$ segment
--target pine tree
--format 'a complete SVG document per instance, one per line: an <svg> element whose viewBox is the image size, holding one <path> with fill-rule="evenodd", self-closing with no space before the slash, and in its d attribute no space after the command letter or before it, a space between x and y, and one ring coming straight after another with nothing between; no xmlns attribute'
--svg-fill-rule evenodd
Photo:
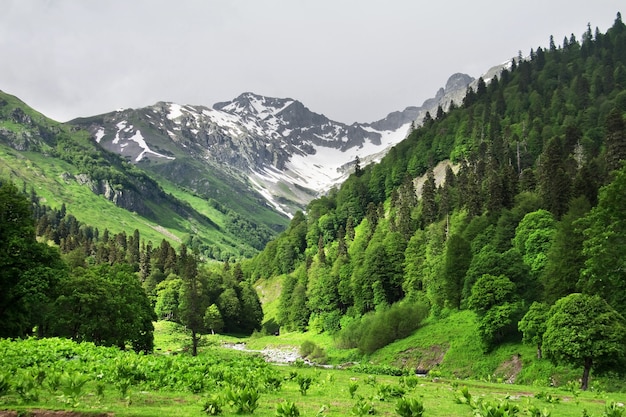
<svg viewBox="0 0 626 417"><path fill-rule="evenodd" d="M422 187L421 197L422 207L422 220L424 227L434 222L437 218L437 214L438 212L436 202L436 186L433 169L432 168L427 171L426 179Z"/></svg>

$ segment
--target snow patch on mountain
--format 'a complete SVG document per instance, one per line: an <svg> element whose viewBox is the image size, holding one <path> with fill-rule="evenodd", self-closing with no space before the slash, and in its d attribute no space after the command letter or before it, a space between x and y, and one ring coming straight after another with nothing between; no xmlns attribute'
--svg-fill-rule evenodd
<svg viewBox="0 0 626 417"><path fill-rule="evenodd" d="M370 132L380 134L381 144L375 144L370 141L365 141L362 145L353 147L343 151L331 147L320 145L312 145L313 153L294 153L286 164L284 170L278 170L272 167L267 167L261 171L254 171L248 178L258 192L263 195L274 208L290 217L292 213L287 205L280 202L288 195L304 195L310 198L321 195L340 183L348 177L357 158L371 162L379 162L388 149L403 140L407 136L411 123L407 123L393 131L378 131L372 128L366 128ZM286 184L289 184L289 192L285 193L284 189ZM348 137L342 137L339 141L347 141Z"/></svg>
<svg viewBox="0 0 626 417"><path fill-rule="evenodd" d="M94 135L95 139L97 143L100 143L105 134L105 132L104 128L99 128Z"/></svg>
<svg viewBox="0 0 626 417"><path fill-rule="evenodd" d="M171 160L176 159L173 157L164 155L157 152L151 150L147 144L143 136L142 135L140 130L137 130L134 135L127 139L130 141L135 141L143 150L135 159L136 163L137 162L141 161L147 153L163 158Z"/></svg>

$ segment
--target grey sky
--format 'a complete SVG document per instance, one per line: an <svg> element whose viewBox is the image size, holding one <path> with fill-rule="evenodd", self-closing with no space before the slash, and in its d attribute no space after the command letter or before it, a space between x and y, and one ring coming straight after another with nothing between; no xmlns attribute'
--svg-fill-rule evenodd
<svg viewBox="0 0 626 417"><path fill-rule="evenodd" d="M302 101L308 108L340 122L370 122L411 105L418 105L433 95L455 71L478 77L490 67L508 60L521 50L526 56L531 48L546 47L551 34L559 44L573 33L578 40L588 24L605 32L612 24L623 0L528 0L524 1L494 0L457 1L373 0L0 0L0 90L16 95L47 116L60 121L107 112L122 107L142 107L160 101L207 105L231 99L246 91L274 97L289 97Z"/></svg>

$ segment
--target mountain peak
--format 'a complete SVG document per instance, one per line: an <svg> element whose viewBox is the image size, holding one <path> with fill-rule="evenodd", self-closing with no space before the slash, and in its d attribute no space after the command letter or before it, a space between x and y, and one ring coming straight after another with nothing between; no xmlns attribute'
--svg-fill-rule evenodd
<svg viewBox="0 0 626 417"><path fill-rule="evenodd" d="M231 101L223 102L219 102L213 105L214 109L241 116L255 116L264 119L279 112L294 102L294 100L289 98L276 98L263 96L251 92L247 92L240 95Z"/></svg>
<svg viewBox="0 0 626 417"><path fill-rule="evenodd" d="M466 74L462 73L455 73L448 78L444 91L447 93L451 91L462 90L466 88L474 79L474 78Z"/></svg>

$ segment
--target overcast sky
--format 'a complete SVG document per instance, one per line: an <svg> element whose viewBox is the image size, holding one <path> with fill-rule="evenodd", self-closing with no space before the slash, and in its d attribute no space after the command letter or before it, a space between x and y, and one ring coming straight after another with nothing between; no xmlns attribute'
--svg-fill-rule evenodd
<svg viewBox="0 0 626 417"><path fill-rule="evenodd" d="M432 97L453 73L462 72L477 78L489 68L523 52L547 46L551 34L559 44L573 33L579 40L588 23L604 32L612 25L624 0L473 0L177 0L0 0L0 90L17 96L52 119L60 121L107 112L122 107L141 107L163 101L210 106L248 91L272 97L289 97L300 101L311 110L343 123L371 122Z"/></svg>

